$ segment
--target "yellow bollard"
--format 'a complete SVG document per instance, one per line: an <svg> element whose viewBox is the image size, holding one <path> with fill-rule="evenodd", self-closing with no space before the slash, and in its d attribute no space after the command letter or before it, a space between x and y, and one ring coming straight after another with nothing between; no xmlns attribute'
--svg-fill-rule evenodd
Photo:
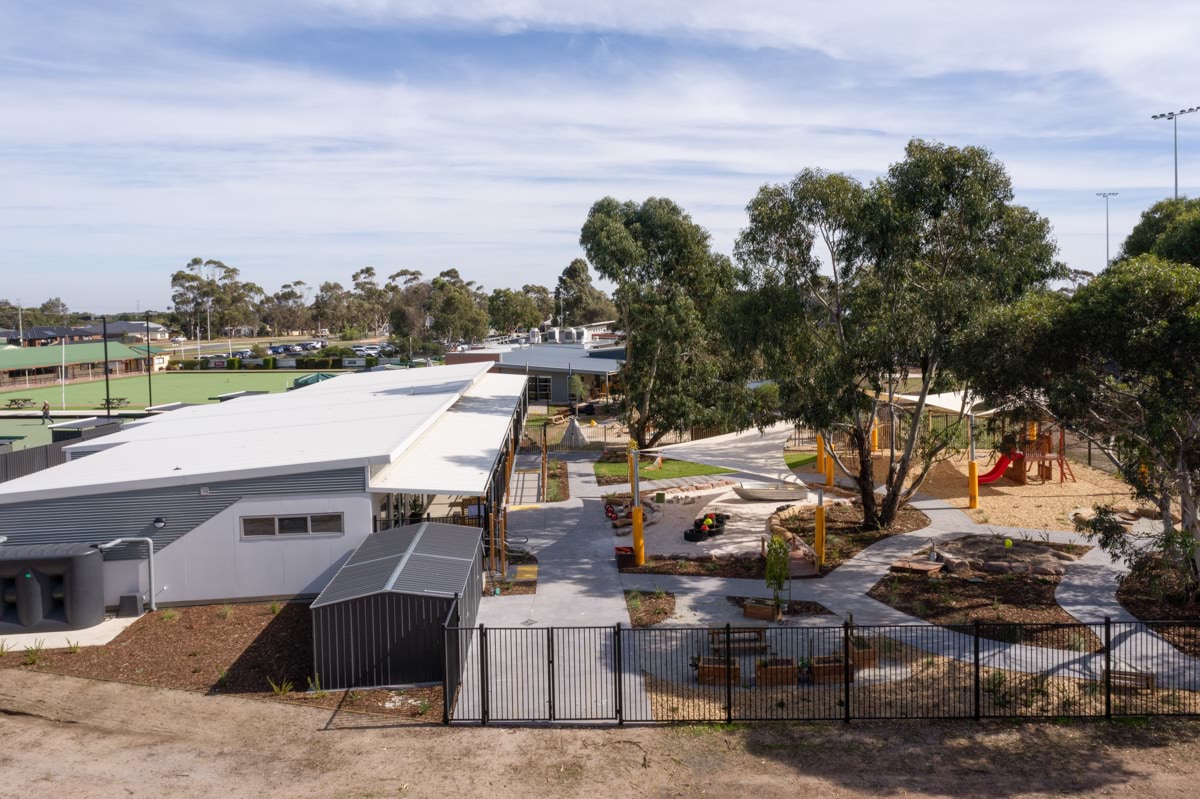
<svg viewBox="0 0 1200 799"><path fill-rule="evenodd" d="M968 463L968 475L969 509L977 509L979 505L979 495L978 466L976 461L973 460Z"/></svg>
<svg viewBox="0 0 1200 799"><path fill-rule="evenodd" d="M817 557L817 563L818 567L824 565L825 559L825 545L826 533L825 510L824 506L818 506L815 511L815 524L814 547Z"/></svg>
<svg viewBox="0 0 1200 799"><path fill-rule="evenodd" d="M643 509L639 504L632 509L633 543L635 564L642 567L645 563L645 552L643 528Z"/></svg>
<svg viewBox="0 0 1200 799"><path fill-rule="evenodd" d="M825 485L831 488L834 484L834 459L830 456L826 456L825 461Z"/></svg>
<svg viewBox="0 0 1200 799"><path fill-rule="evenodd" d="M825 474L825 456L824 439L822 434L816 433L816 469L818 473Z"/></svg>
<svg viewBox="0 0 1200 799"><path fill-rule="evenodd" d="M879 451L878 432L878 426L872 426L870 436L870 442L871 452L875 452Z"/></svg>

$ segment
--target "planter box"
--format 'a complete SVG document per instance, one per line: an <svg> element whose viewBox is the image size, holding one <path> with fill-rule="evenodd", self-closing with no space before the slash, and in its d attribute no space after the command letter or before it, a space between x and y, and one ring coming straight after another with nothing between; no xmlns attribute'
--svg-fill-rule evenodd
<svg viewBox="0 0 1200 799"><path fill-rule="evenodd" d="M827 655L814 657L810 668L813 684L828 683L840 683L844 681L846 673L845 663L839 655ZM850 669L850 680L853 681L853 669Z"/></svg>
<svg viewBox="0 0 1200 799"><path fill-rule="evenodd" d="M631 568L635 567L636 563L633 547L620 546L615 548L615 556L618 569Z"/></svg>
<svg viewBox="0 0 1200 799"><path fill-rule="evenodd" d="M726 659L722 657L701 656L697 662L697 670L698 682L703 685L726 685L728 680L737 686L741 682L739 661L734 657L729 664L732 668L732 675L728 679L726 674Z"/></svg>
<svg viewBox="0 0 1200 799"><path fill-rule="evenodd" d="M798 674L796 662L793 658L772 658L764 662L756 663L756 684L760 686L783 686L795 684L798 680Z"/></svg>
<svg viewBox="0 0 1200 799"><path fill-rule="evenodd" d="M868 641L864 644L851 641L850 653L851 665L856 668L875 668L878 664L878 649L874 641Z"/></svg>
<svg viewBox="0 0 1200 799"><path fill-rule="evenodd" d="M782 609L777 606L773 603L764 603L747 601L743 606L743 611L744 617L754 619L781 622L783 617Z"/></svg>

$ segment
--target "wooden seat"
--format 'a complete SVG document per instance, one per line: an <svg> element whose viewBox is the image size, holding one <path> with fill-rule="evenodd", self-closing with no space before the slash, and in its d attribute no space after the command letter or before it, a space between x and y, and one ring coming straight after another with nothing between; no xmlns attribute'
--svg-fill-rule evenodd
<svg viewBox="0 0 1200 799"><path fill-rule="evenodd" d="M1114 688L1127 688L1137 690L1147 690L1152 691L1156 690L1156 679L1154 674L1130 669L1103 670L1103 678L1111 683Z"/></svg>

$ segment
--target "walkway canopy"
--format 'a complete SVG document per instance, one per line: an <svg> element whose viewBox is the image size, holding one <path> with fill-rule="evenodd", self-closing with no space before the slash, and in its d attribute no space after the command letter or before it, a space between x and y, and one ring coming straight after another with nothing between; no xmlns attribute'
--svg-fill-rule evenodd
<svg viewBox="0 0 1200 799"><path fill-rule="evenodd" d="M961 413L979 418L992 416L996 409L987 408L983 403L978 401L968 392L943 392L926 396L925 408L930 411L957 415ZM920 396L916 394L897 394L896 399L898 404L906 406L915 406Z"/></svg>
<svg viewBox="0 0 1200 799"><path fill-rule="evenodd" d="M793 433L794 427L790 423L780 422L761 431L755 429L676 444L647 449L642 452L656 454L678 460L726 468L764 478L771 481L805 485L788 467L783 457L783 448L786 441Z"/></svg>

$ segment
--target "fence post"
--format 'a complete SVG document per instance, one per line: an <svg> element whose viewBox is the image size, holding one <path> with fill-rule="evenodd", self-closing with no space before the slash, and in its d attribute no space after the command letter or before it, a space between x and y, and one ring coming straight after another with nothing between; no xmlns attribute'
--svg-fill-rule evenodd
<svg viewBox="0 0 1200 799"><path fill-rule="evenodd" d="M843 624L843 649L844 721L848 724L851 720L851 682L853 675L853 671L851 663L851 623L847 619Z"/></svg>
<svg viewBox="0 0 1200 799"><path fill-rule="evenodd" d="M1112 719L1112 696L1111 661L1112 655L1111 618L1106 615L1104 623L1104 673L1105 695L1105 719Z"/></svg>
<svg viewBox="0 0 1200 799"><path fill-rule="evenodd" d="M480 623L479 627L480 637L480 671L481 725L487 725L489 712L489 693L488 684L487 653L488 647L486 626Z"/></svg>
<svg viewBox="0 0 1200 799"><path fill-rule="evenodd" d="M447 625L443 623L441 633L442 638L443 660L443 716L442 723L449 726L450 720L450 678L449 655L449 631Z"/></svg>
<svg viewBox="0 0 1200 799"><path fill-rule="evenodd" d="M980 646L980 623L977 618L973 623L973 647L974 653L973 662L974 666L973 675L974 713L975 720L981 719L981 669Z"/></svg>
<svg viewBox="0 0 1200 799"><path fill-rule="evenodd" d="M553 627L547 628L548 678L549 708L549 721L555 721L555 706L554 649L554 644Z"/></svg>
<svg viewBox="0 0 1200 799"><path fill-rule="evenodd" d="M725 662L726 684L726 723L731 724L733 719L732 700L732 657L731 634L731 624L727 622L725 629Z"/></svg>
<svg viewBox="0 0 1200 799"><path fill-rule="evenodd" d="M616 623L613 628L614 640L614 670L616 711L618 724L623 726L624 722L623 691L622 679L623 669L622 646L622 623Z"/></svg>

